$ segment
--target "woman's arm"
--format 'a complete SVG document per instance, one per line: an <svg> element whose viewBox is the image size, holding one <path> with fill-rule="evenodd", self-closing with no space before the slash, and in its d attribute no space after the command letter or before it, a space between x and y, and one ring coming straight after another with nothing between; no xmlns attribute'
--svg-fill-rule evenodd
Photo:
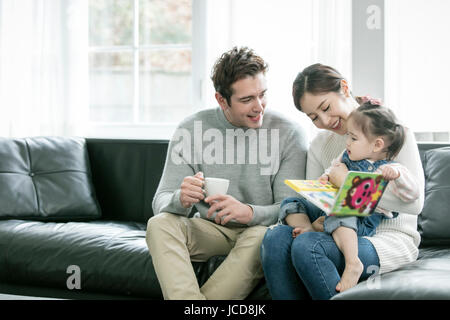
<svg viewBox="0 0 450 320"><path fill-rule="evenodd" d="M312 141L308 150L307 156L306 171L306 179L312 179L310 180L318 179L328 168L332 166L333 160L339 157L343 152L345 146L339 138L339 136L336 140L334 134L324 130L318 133Z"/></svg>
<svg viewBox="0 0 450 320"><path fill-rule="evenodd" d="M306 179L316 179L324 173L326 168L323 167L317 156L317 152L318 150L312 146L311 146L307 153L306 172Z"/></svg>
<svg viewBox="0 0 450 320"><path fill-rule="evenodd" d="M416 215L420 214L423 207L424 199L424 175L421 161L416 141L412 131L405 127L405 134L406 136L404 145L398 155L394 160L407 168L417 183L419 191L419 196L414 202L406 203L397 197L393 188L395 188L394 184L389 184L380 201L379 206L383 208L391 211Z"/></svg>

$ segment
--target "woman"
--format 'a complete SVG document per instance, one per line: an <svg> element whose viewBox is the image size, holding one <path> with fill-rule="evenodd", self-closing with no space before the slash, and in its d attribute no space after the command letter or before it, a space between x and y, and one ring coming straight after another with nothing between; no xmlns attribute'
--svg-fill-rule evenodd
<svg viewBox="0 0 450 320"><path fill-rule="evenodd" d="M291 226L281 224L267 230L261 249L262 263L268 287L273 299L301 299L309 296L315 299L329 299L337 293L336 288L345 265L343 256L330 235L320 232L304 232L293 239ZM317 128L324 129L312 141L308 154L306 179L317 179L338 155L344 150L347 130L347 118L351 111L359 106L357 99L352 96L348 83L336 69L320 64L313 64L299 73L293 84L293 97L296 108L307 115ZM400 212L396 218L382 220L373 237L358 237L358 256L365 268L359 280L365 280L376 271L380 274L391 271L417 258L420 236L417 230L417 215L422 211L424 196L424 182L423 171L417 146L413 133L407 129L405 143L395 160L406 167L416 178L419 183L420 191L419 200L406 204L395 197L388 186L379 205L394 212ZM343 165L334 168L329 174L330 182L340 185L347 172L347 168ZM320 221L316 221L313 225L316 230L320 230ZM295 214L290 214L285 219L295 218Z"/></svg>

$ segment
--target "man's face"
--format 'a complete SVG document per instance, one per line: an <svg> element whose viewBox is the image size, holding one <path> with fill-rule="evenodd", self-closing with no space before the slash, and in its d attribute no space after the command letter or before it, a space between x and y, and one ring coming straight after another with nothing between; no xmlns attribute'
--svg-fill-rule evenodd
<svg viewBox="0 0 450 320"><path fill-rule="evenodd" d="M216 97L228 121L236 127L251 128L258 128L262 127L264 111L266 106L266 93L267 89L266 84L266 78L262 72L254 76L249 76L237 81L231 86L233 94L230 98L230 106L227 102L220 94L216 93Z"/></svg>

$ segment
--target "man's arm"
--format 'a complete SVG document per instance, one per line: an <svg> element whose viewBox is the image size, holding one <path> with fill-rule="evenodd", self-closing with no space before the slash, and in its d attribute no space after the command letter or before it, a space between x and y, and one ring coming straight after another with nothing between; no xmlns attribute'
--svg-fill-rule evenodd
<svg viewBox="0 0 450 320"><path fill-rule="evenodd" d="M194 183L196 172L183 153L183 148L179 147L182 145L177 140L172 139L169 144L166 160L162 176L160 181L152 203L153 212L156 215L162 212L168 212L186 216L190 213L193 204L192 200L200 196L196 194L198 190L186 191L186 178L191 178L191 183ZM183 196L187 191L191 197ZM192 146L185 146L189 148ZM173 136L176 137L177 133ZM183 185L185 190L183 191Z"/></svg>
<svg viewBox="0 0 450 320"><path fill-rule="evenodd" d="M282 150L280 146L280 163L279 170L274 174L272 186L274 204L266 206L262 206L249 204L252 208L254 213L252 219L248 224L249 226L258 225L263 225L268 226L277 222L281 201L287 197L298 196L298 194L286 185L285 186L284 179L305 179L306 162L308 143L306 134L302 128L298 127L293 130L290 136L286 137Z"/></svg>

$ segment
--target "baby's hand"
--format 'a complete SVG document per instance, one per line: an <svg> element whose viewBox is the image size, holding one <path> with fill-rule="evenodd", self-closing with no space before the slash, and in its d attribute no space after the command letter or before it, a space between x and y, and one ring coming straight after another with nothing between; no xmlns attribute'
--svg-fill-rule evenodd
<svg viewBox="0 0 450 320"><path fill-rule="evenodd" d="M347 166L344 163L340 162L333 166L328 174L329 178L329 181L337 187L339 188L342 184L347 176L348 170Z"/></svg>
<svg viewBox="0 0 450 320"><path fill-rule="evenodd" d="M324 184L326 184L328 182L329 178L327 174L324 174L318 178L318 181Z"/></svg>
<svg viewBox="0 0 450 320"><path fill-rule="evenodd" d="M396 169L390 166L387 165L382 168L382 174L383 178L389 181L392 180L394 180L400 177L400 172Z"/></svg>

